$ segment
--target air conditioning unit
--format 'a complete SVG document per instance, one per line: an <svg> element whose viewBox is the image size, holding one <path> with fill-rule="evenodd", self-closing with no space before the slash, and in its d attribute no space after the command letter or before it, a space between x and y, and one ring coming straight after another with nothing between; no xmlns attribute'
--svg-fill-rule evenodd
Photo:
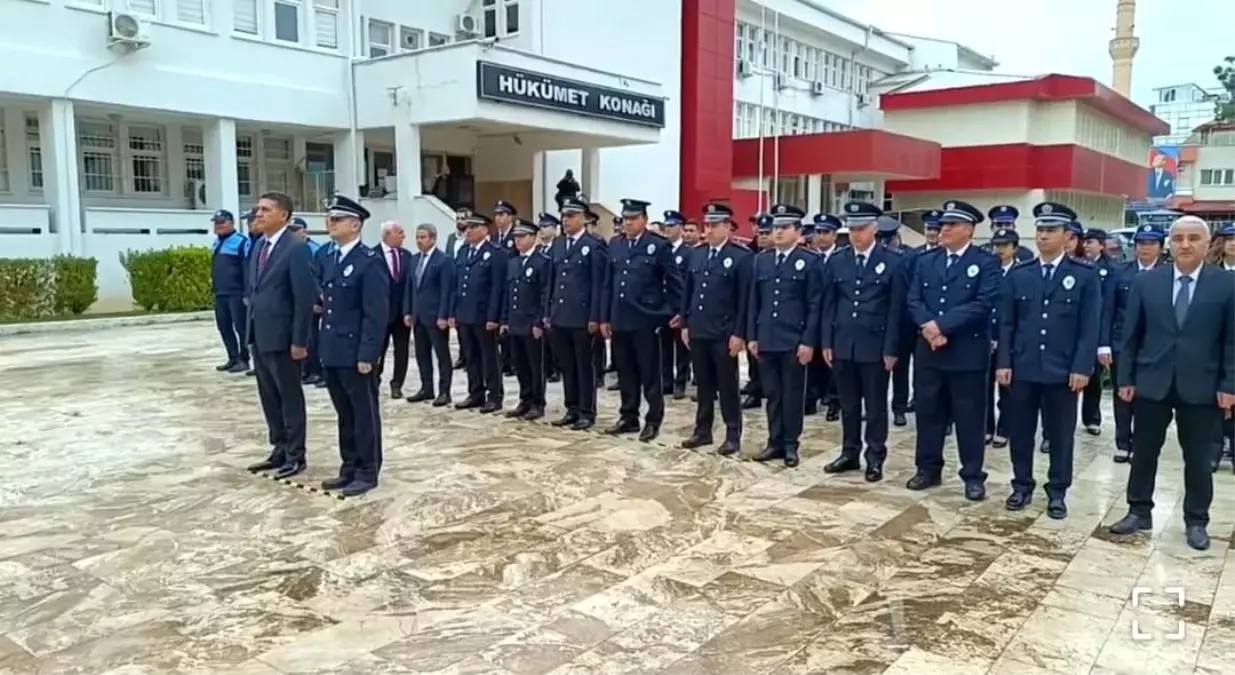
<svg viewBox="0 0 1235 675"><path fill-rule="evenodd" d="M406 33L402 35L402 48L408 51L415 50L420 48L420 35L415 33Z"/></svg>
<svg viewBox="0 0 1235 675"><path fill-rule="evenodd" d="M737 67L737 73L739 77L744 78L751 77L754 73L754 68L752 63L745 59L739 59Z"/></svg>
<svg viewBox="0 0 1235 675"><path fill-rule="evenodd" d="M149 24L145 21L132 14L112 11L107 13L108 25L108 33L107 44L109 48L117 46L132 50L141 49L150 45L148 30Z"/></svg>
<svg viewBox="0 0 1235 675"><path fill-rule="evenodd" d="M472 37L478 36L480 32L477 18L467 13L457 15L455 19L455 29L456 33Z"/></svg>
<svg viewBox="0 0 1235 675"><path fill-rule="evenodd" d="M191 210L207 209L207 189L205 180L194 179L186 181L185 188L186 198Z"/></svg>
<svg viewBox="0 0 1235 675"><path fill-rule="evenodd" d="M815 81L811 83L811 93L816 96L819 96L824 94L826 90L826 84L822 81Z"/></svg>
<svg viewBox="0 0 1235 675"><path fill-rule="evenodd" d="M858 107L867 107L870 103L870 94L856 94L856 102Z"/></svg>
<svg viewBox="0 0 1235 675"><path fill-rule="evenodd" d="M782 90L786 89L788 85L786 76L778 73L774 77L774 86L776 90Z"/></svg>

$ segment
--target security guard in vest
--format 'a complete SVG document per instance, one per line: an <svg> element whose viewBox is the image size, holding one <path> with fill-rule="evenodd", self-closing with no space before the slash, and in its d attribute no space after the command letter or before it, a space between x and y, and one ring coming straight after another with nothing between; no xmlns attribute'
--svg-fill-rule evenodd
<svg viewBox="0 0 1235 675"><path fill-rule="evenodd" d="M733 211L727 204L713 202L706 205L703 221L705 240L693 256L686 274L680 315L682 340L689 346L697 383L697 405L694 430L681 446L690 449L713 444L714 401L718 398L725 426L725 439L717 451L722 456L736 455L741 451L742 418L739 395L738 357L745 351L746 310L748 302L753 254L731 241Z"/></svg>
<svg viewBox="0 0 1235 675"><path fill-rule="evenodd" d="M1012 389L1008 408L1015 412L1011 421L1012 491L1005 504L1009 510L1019 511L1031 504L1034 489L1033 450L1039 413L1044 423L1043 436L1050 441L1050 462L1046 492L1048 500L1047 515L1058 520L1067 516L1065 494L1071 485L1078 396L1092 378L1099 339L1101 296L1099 278L1091 264L1065 255L1066 228L1077 216L1068 206L1047 202L1034 206L1040 259L1021 263L1008 274L1001 299L1000 330L997 352L997 380Z"/></svg>
<svg viewBox="0 0 1235 675"><path fill-rule="evenodd" d="M640 432L639 441L648 442L657 438L664 415L664 394L662 386L660 335L681 306L682 278L668 243L663 237L648 231L647 201L633 199L622 199L622 213L625 223L625 236L610 248L609 268L602 305L602 334L611 342L621 396L621 405L618 422L604 432L611 435ZM641 431L639 424L640 388L649 408Z"/></svg>
<svg viewBox="0 0 1235 675"><path fill-rule="evenodd" d="M921 335L914 354L917 403L916 475L906 483L910 490L922 490L941 484L944 461L944 442L949 422L955 422L956 439L967 500L985 500L984 443L984 419L977 413L985 404L990 353L992 309L999 295L1000 281L997 258L973 245L973 231L984 219L982 212L969 203L950 200L941 211L939 246L917 256L907 302L911 316Z"/></svg>
<svg viewBox="0 0 1235 675"><path fill-rule="evenodd" d="M906 282L900 267L903 263L902 253L877 243L877 221L884 214L876 205L864 202L850 202L844 206L851 245L839 251L823 269L823 297L820 326L820 348L836 382L842 411L843 438L842 455L824 467L826 473L841 473L861 469L859 457L865 439L866 481L875 482L883 479L883 466L887 456L889 376L896 364L901 322L904 314ZM835 227L839 230L840 220L828 215ZM865 434L863 438L863 409L865 413Z"/></svg>
<svg viewBox="0 0 1235 675"><path fill-rule="evenodd" d="M748 381L741 391L742 396L741 407L744 410L761 408L763 404L763 391L761 379L759 359L755 358L747 351L744 357L747 363ZM751 217L754 222L756 236L752 243L752 252L757 255L772 248L773 220L770 214L759 214ZM754 281L752 276L752 286Z"/></svg>
<svg viewBox="0 0 1235 675"><path fill-rule="evenodd" d="M489 237L491 218L483 213L474 213L468 217L464 243L458 249L456 261L454 307L449 324L457 329L461 350L464 354L469 395L454 406L458 409L476 409L482 413L493 413L501 409L504 389L497 343L501 307L504 290L507 256L505 251L492 243Z"/></svg>
<svg viewBox="0 0 1235 675"><path fill-rule="evenodd" d="M992 232L1002 229L1016 231L1016 223L1020 215L1019 210L1009 205L998 205L991 208L987 214L990 221ZM1017 262L1031 261L1035 258L1033 251L1018 244L1015 253L1015 258ZM994 253L994 242L992 241L982 248L988 251Z"/></svg>
<svg viewBox="0 0 1235 675"><path fill-rule="evenodd" d="M554 281L549 295L546 322L562 376L565 416L552 422L553 426L584 430L593 428L596 418L597 366L593 349L598 340L603 348L599 330L604 281L608 268L607 250L602 239L586 232L587 204L575 197L564 197L561 208L561 234L552 245L549 254Z"/></svg>
<svg viewBox="0 0 1235 675"><path fill-rule="evenodd" d="M819 255L805 250L799 243L804 210L788 204L777 204L772 209L772 247L758 254L753 266L746 335L749 354L760 361L760 376L764 394L767 398L768 443L755 459L761 463L782 458L786 467L798 466L805 405L806 368L814 356L818 342L820 307L822 295L822 267Z"/></svg>
<svg viewBox="0 0 1235 675"><path fill-rule="evenodd" d="M236 229L233 213L226 210L215 211L211 219L216 237L212 247L212 271L211 278L216 324L227 355L227 362L216 367L218 372L241 373L247 371L249 359L246 334L247 324L247 310L244 303L246 285L245 272L251 245L248 236Z"/></svg>
<svg viewBox="0 0 1235 675"><path fill-rule="evenodd" d="M326 264L322 281L323 318L320 336L320 352L328 392L339 419L339 445L342 464L337 477L323 482L323 490L338 490L341 495L353 497L376 488L383 458L377 363L381 356L389 309L389 273L383 258L360 241L363 222L371 215L362 205L342 195L335 195L329 204L327 215L337 247L334 256Z"/></svg>
<svg viewBox="0 0 1235 675"><path fill-rule="evenodd" d="M1009 387L998 384L996 375L997 365L994 357L999 335L999 314L1001 302L997 302L992 314L992 352L986 408L986 440L993 448L1005 448L1008 444L1010 411L1007 402L1010 397ZM995 230L991 240L992 250L999 260L1001 279L1006 279L1010 271L1022 261L1017 260L1017 251L1021 248L1019 244L1019 235L1015 229L1004 228ZM1001 301L1004 287L1001 283L1000 297Z"/></svg>
<svg viewBox="0 0 1235 675"><path fill-rule="evenodd" d="M519 402L517 407L506 413L507 417L534 421L544 416L546 404L545 387L544 349L545 337L543 320L547 313L550 289L553 282L551 264L548 258L536 252L536 239L539 229L534 223L520 219L513 227L511 235L517 255L507 261L505 296L501 311L501 335L508 338L515 372L519 385Z"/></svg>

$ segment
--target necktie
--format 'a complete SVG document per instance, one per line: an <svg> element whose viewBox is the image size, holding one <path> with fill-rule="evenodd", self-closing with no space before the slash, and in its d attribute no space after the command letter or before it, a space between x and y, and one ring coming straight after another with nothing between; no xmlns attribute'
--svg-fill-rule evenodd
<svg viewBox="0 0 1235 675"><path fill-rule="evenodd" d="M1043 267L1043 279L1049 281L1050 281L1053 275L1054 264L1044 264Z"/></svg>
<svg viewBox="0 0 1235 675"><path fill-rule="evenodd" d="M416 275L416 285L419 286L430 255L427 253L422 253L419 265L417 266Z"/></svg>
<svg viewBox="0 0 1235 675"><path fill-rule="evenodd" d="M565 250L567 254L570 254L574 241L572 237L568 237L566 241Z"/></svg>
<svg viewBox="0 0 1235 675"><path fill-rule="evenodd" d="M960 259L958 255L953 253L948 255L947 262L947 267L949 268Z"/></svg>
<svg viewBox="0 0 1235 675"><path fill-rule="evenodd" d="M335 264L340 264L343 256L342 249L336 248L334 258L335 256Z"/></svg>
<svg viewBox="0 0 1235 675"><path fill-rule="evenodd" d="M710 249L709 253L708 262L709 266L713 262L717 254L716 249L712 248L714 249Z"/></svg>
<svg viewBox="0 0 1235 675"><path fill-rule="evenodd" d="M859 269L864 268L866 255L862 254L857 254L856 259L857 265Z"/></svg>
<svg viewBox="0 0 1235 675"><path fill-rule="evenodd" d="M264 274L268 262L271 246L269 238L263 238L258 260L258 275Z"/></svg>
<svg viewBox="0 0 1235 675"><path fill-rule="evenodd" d="M1190 303L1190 286L1193 280L1188 276L1181 276L1179 279L1179 289L1175 297L1174 304L1175 315L1178 327L1182 328L1184 324Z"/></svg>
<svg viewBox="0 0 1235 675"><path fill-rule="evenodd" d="M777 258L776 265L778 268L783 263L786 257L786 254L782 252L777 254Z"/></svg>
<svg viewBox="0 0 1235 675"><path fill-rule="evenodd" d="M401 276L400 263L398 250L392 248L390 251L392 276L395 281L399 280Z"/></svg>

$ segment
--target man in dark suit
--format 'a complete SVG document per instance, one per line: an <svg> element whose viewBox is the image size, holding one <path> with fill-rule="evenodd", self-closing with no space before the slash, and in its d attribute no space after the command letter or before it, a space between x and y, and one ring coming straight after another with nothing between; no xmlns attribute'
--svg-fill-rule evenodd
<svg viewBox="0 0 1235 675"><path fill-rule="evenodd" d="M456 409L476 409L482 413L493 413L501 409L504 392L497 342L502 295L504 286L507 256L503 250L489 242L490 217L478 212L469 217L466 244L459 249L455 262L455 291L450 324L458 330L461 350L464 354L468 384L468 397L455 405Z"/></svg>
<svg viewBox="0 0 1235 675"><path fill-rule="evenodd" d="M406 235L404 228L398 222L388 221L382 225L382 242L375 252L381 254L389 274L389 321L377 372L379 384L385 365L388 345L393 345L394 361L390 384L390 394L393 399L403 398L403 387L407 373L409 356L410 329L403 320L403 308L412 256L403 246Z"/></svg>
<svg viewBox="0 0 1235 675"><path fill-rule="evenodd" d="M1211 240L1208 225L1198 217L1186 216L1175 221L1168 234L1174 264L1140 274L1133 283L1128 302L1123 341L1118 368L1119 396L1134 406L1133 453L1127 491L1129 513L1109 528L1113 534L1128 534L1152 529L1152 509L1158 459L1172 416L1176 420L1178 439L1183 453L1185 493L1182 507L1188 546L1203 551L1211 545L1207 529L1213 486L1210 470L1211 442L1224 410L1235 409L1235 287L1228 272L1202 264Z"/></svg>
<svg viewBox="0 0 1235 675"><path fill-rule="evenodd" d="M437 249L437 230L432 224L422 224L416 228L416 245L419 252L410 259L411 278L407 281L402 309L403 321L412 330L417 364L421 380L420 389L406 400L410 403L429 401L436 407L447 406L451 401L452 367L448 341L448 321L451 316L454 291L454 261ZM433 361L435 356L439 373L436 398L434 392Z"/></svg>
<svg viewBox="0 0 1235 675"><path fill-rule="evenodd" d="M277 478L287 478L306 469L306 418L304 394L300 381L300 363L307 358L310 326L314 318L313 306L318 294L309 246L287 232L294 210L289 196L271 191L259 199L254 227L264 234L254 255L249 277L251 281L250 310L252 318L251 342L254 346L254 363L257 374L259 396L273 448L267 459L249 467L250 471L274 470Z"/></svg>

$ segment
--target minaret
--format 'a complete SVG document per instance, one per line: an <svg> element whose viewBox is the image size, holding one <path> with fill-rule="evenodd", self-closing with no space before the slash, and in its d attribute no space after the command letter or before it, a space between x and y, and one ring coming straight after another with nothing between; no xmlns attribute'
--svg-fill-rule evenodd
<svg viewBox="0 0 1235 675"><path fill-rule="evenodd" d="M1116 0L1116 18L1115 37L1109 42L1109 52L1112 59L1112 86L1120 94L1127 98L1131 98L1131 87L1133 59L1139 48L1139 39L1134 36L1135 18L1135 0Z"/></svg>

